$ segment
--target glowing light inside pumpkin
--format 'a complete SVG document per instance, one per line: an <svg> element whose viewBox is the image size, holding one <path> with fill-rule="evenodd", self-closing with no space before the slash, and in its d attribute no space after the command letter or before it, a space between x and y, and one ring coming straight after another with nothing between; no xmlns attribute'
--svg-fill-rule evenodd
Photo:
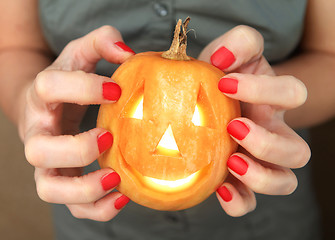
<svg viewBox="0 0 335 240"><path fill-rule="evenodd" d="M171 150L178 151L179 153L179 150L174 137L171 126L170 124L167 129L161 139L159 143L158 144L157 148L163 148Z"/></svg>
<svg viewBox="0 0 335 240"><path fill-rule="evenodd" d="M192 120L193 124L197 126L203 126L203 118L202 120L201 115L198 107L196 104L194 114Z"/></svg>
<svg viewBox="0 0 335 240"><path fill-rule="evenodd" d="M199 171L196 172L185 178L172 181L168 180L164 180L148 177L144 177L145 182L150 186L157 189L157 190L164 191L175 191L183 189L187 187L188 187L194 183L199 173Z"/></svg>
<svg viewBox="0 0 335 240"><path fill-rule="evenodd" d="M136 107L135 106L135 111L132 115L132 118L141 119L143 119L143 94L138 101L138 103Z"/></svg>

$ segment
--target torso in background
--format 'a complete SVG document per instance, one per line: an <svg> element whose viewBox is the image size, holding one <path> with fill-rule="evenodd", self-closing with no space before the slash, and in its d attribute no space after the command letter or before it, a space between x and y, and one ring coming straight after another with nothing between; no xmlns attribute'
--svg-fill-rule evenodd
<svg viewBox="0 0 335 240"><path fill-rule="evenodd" d="M265 42L264 54L269 61L276 62L283 60L291 55L295 50L301 38L306 4L306 0L198 0L164 0L160 1L138 0L83 0L79 1L69 0L40 0L40 13L42 25L46 38L55 53L59 54L68 42L82 36L103 25L112 25L120 31L126 43L137 52L148 51L163 51L168 49L171 42L174 27L177 19L191 17L189 37L188 52L190 56L197 57L201 50L211 41L237 25L244 24L256 28L263 35ZM54 215L57 237L62 240L105 239L217 239L244 240L281 239L290 240L319 239L318 232L318 214L311 187L309 169L306 167L296 171L299 182L299 186L296 192L289 196L257 196L258 205L256 211L239 218L233 218L226 215L219 205L214 195L203 203L195 207L184 211L174 212L161 212L142 207L131 202L113 221L105 223L74 219L64 205L54 205ZM97 73L105 75L111 75L116 67L103 62L98 64ZM88 128L94 127L96 117L92 114L91 126L86 124Z"/></svg>

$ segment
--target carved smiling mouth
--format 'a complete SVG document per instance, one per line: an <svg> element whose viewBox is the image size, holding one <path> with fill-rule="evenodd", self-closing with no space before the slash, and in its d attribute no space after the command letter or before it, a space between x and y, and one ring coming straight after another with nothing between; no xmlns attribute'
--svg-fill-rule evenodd
<svg viewBox="0 0 335 240"><path fill-rule="evenodd" d="M137 179L141 181L143 185L156 190L156 191L169 192L175 192L180 191L192 186L197 180L202 173L208 170L212 164L207 165L207 166L184 178L179 179L175 180L166 180L145 176L144 176L137 170L133 167L128 164L125 159L123 155L121 150L119 148L120 154L122 158L122 163L127 167L123 169L127 169L133 173L133 175L137 177Z"/></svg>
<svg viewBox="0 0 335 240"><path fill-rule="evenodd" d="M145 180L146 184L156 189L161 189L167 191L176 191L178 188L178 191L181 187L183 189L188 187L192 185L196 180L201 170L198 171L192 174L185 178L172 181L167 180L163 180L144 176L144 182Z"/></svg>

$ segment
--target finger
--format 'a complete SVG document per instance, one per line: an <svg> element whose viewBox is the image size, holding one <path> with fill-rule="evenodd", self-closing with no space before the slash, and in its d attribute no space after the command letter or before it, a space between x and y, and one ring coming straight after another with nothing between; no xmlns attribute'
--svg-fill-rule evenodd
<svg viewBox="0 0 335 240"><path fill-rule="evenodd" d="M51 68L55 69L60 69L72 71L75 70L82 70L86 72L93 72L98 61L104 59L112 63L119 64L123 63L125 60L134 54L134 51L124 44L123 40L119 31L111 26L103 26L78 39L71 41L64 49L60 55L52 65Z"/></svg>
<svg viewBox="0 0 335 240"><path fill-rule="evenodd" d="M243 154L239 153L233 155L228 159L227 163L229 171L233 175L248 187L255 192L270 195L289 195L296 189L297 185L297 179L294 173L290 169L268 164L262 164L259 162L254 161L250 158Z"/></svg>
<svg viewBox="0 0 335 240"><path fill-rule="evenodd" d="M108 221L114 218L120 211L129 201L129 198L117 192L114 192L107 195L101 199L93 203L83 204L67 205L67 206L74 217L82 219L89 219L97 221L101 221L103 222Z"/></svg>
<svg viewBox="0 0 335 240"><path fill-rule="evenodd" d="M264 59L262 55L264 48L264 42L263 38L259 32L252 28L247 26L237 26L215 40L208 45L204 49L199 56L199 59L208 62L212 63L213 65L226 72L229 72L235 69L235 70L239 68L247 63L260 62L267 64L261 64L261 66L266 69L261 69L271 72L273 75L273 72L270 67ZM257 69L252 69L253 68L260 67L256 64L251 66L246 66L247 68L251 68L253 72Z"/></svg>
<svg viewBox="0 0 335 240"><path fill-rule="evenodd" d="M223 77L218 84L220 91L232 98L245 102L256 104L266 104L276 106L285 109L291 109L302 105L307 100L307 90L304 84L299 80L292 76L276 76L260 75L246 74L232 73Z"/></svg>
<svg viewBox="0 0 335 240"><path fill-rule="evenodd" d="M252 211L256 208L256 199L254 193L244 185L242 183L235 180L228 180L228 181L218 188L216 192L216 195L224 211L229 215L233 217L239 217L244 215Z"/></svg>
<svg viewBox="0 0 335 240"><path fill-rule="evenodd" d="M86 73L82 71L72 71L50 70L45 70L37 75L33 86L35 94L33 98L34 102L41 101L48 103L60 103L64 102L69 103L74 103L82 105L97 104L109 103L111 101L117 101L121 95L121 88L109 78L90 73Z"/></svg>
<svg viewBox="0 0 335 240"><path fill-rule="evenodd" d="M65 135L55 136L40 134L37 133L31 137L27 137L25 144L25 151L26 157L29 163L36 167L45 168L57 168L80 167L86 166L93 162L100 154L112 146L113 138L111 134L103 129L97 128L74 136L70 135Z"/></svg>
<svg viewBox="0 0 335 240"><path fill-rule="evenodd" d="M51 170L49 169L36 168L35 175L36 186L39 197L43 200L50 203L65 204L72 204L91 203L96 201L104 196L115 188L120 182L120 178L117 173L110 169L103 169L78 177L71 177L60 175L56 169Z"/></svg>
<svg viewBox="0 0 335 240"><path fill-rule="evenodd" d="M279 128L281 132L271 132L246 118L236 118L228 124L227 130L232 137L245 149L256 158L268 162L287 168L300 168L308 163L310 156L310 151L309 147L305 141L291 129L283 123Z"/></svg>

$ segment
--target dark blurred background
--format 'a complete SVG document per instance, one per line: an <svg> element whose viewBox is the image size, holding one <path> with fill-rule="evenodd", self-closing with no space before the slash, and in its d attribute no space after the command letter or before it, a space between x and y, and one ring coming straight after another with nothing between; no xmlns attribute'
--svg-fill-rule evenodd
<svg viewBox="0 0 335 240"><path fill-rule="evenodd" d="M7 240L46 240L53 239L52 227L50 215L50 210L48 205L39 199L36 193L34 179L34 168L25 160L24 153L24 148L18 136L16 128L5 117L0 110L0 239Z"/></svg>
<svg viewBox="0 0 335 240"><path fill-rule="evenodd" d="M49 206L38 198L36 192L33 174L34 170L25 160L23 146L19 138L15 127L0 113L0 213L0 229L1 239L8 240L22 240L53 239L53 232ZM335 216L335 196L334 192L335 180L335 121L332 121L311 129L312 140L311 145L313 157L309 164L313 166L314 183L316 187L317 198L320 204L322 215L324 238L326 240L331 240L335 239L335 229L333 226L333 216Z"/></svg>

